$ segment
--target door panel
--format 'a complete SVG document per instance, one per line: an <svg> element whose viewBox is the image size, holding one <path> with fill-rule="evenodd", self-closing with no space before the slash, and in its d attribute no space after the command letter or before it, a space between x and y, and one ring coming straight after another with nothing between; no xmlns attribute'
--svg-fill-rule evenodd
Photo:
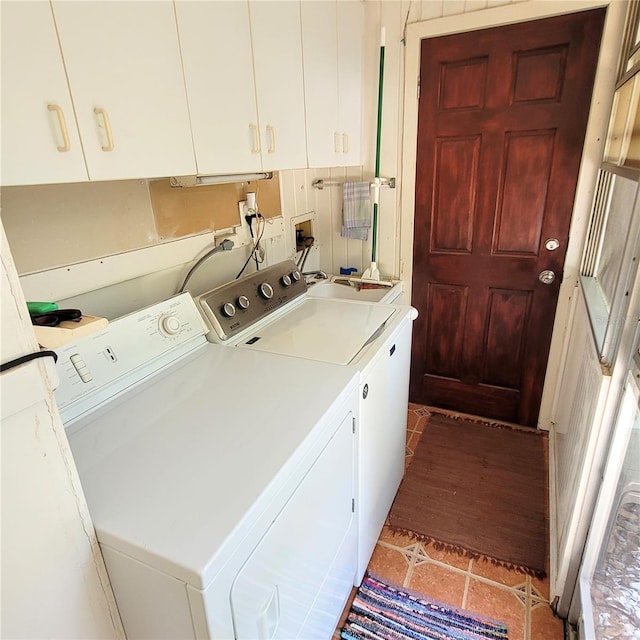
<svg viewBox="0 0 640 640"><path fill-rule="evenodd" d="M568 234L605 10L595 10L531 22L424 40L422 50L416 178L413 302L419 310L412 355L411 397L413 401L533 426L537 421ZM548 285L537 278L544 269L553 271L556 279ZM561 247L552 251L545 248L547 238L558 238Z"/></svg>
<svg viewBox="0 0 640 640"><path fill-rule="evenodd" d="M520 376L526 320L529 314L529 306L530 296L523 292L511 291L491 290L488 306L488 318L485 341L486 345L485 358L483 366L482 379L485 383L510 388L517 388L520 381Z"/></svg>
<svg viewBox="0 0 640 640"><path fill-rule="evenodd" d="M481 140L479 136L472 137L440 139L436 141L435 178L436 191L434 193L432 251L449 251L469 253L472 247L473 219L476 199L478 176L478 164Z"/></svg>
<svg viewBox="0 0 640 640"><path fill-rule="evenodd" d="M494 224L494 253L505 253L536 256L540 243L540 235L545 212L545 204L548 188L555 137L555 131L535 131L530 132L507 133L505 137L504 164L499 178L500 182ZM522 206L522 202L527 202L526 208ZM527 180L523 180L523 176L527 176Z"/></svg>

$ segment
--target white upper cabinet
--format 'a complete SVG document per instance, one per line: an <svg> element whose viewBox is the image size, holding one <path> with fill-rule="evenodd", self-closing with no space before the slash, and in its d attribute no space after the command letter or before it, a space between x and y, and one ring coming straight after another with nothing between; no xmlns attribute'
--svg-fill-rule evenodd
<svg viewBox="0 0 640 640"><path fill-rule="evenodd" d="M195 163L173 3L167 0L128 2L111 2L107 1L77 2L54 0L53 8L90 179L95 180L109 180L195 174Z"/></svg>
<svg viewBox="0 0 640 640"><path fill-rule="evenodd" d="M2 124L1 163L1 181L3 185L18 185L84 181L88 178L77 128L49 2L2 1L2 13L1 48L2 65L1 88Z"/></svg>
<svg viewBox="0 0 640 640"><path fill-rule="evenodd" d="M258 105L263 170L302 168L307 166L304 85L303 79L300 2L257 0L249 2L256 90Z"/></svg>
<svg viewBox="0 0 640 640"><path fill-rule="evenodd" d="M362 122L364 62L364 3L360 0L337 0L338 23L338 74L339 118L342 141L341 149L343 158L339 166L362 165Z"/></svg>
<svg viewBox="0 0 640 640"><path fill-rule="evenodd" d="M207 174L261 171L262 167L260 133L255 92L248 2L195 2L191 0L176 0L176 11L198 173Z"/></svg>
<svg viewBox="0 0 640 640"><path fill-rule="evenodd" d="M362 2L355 0L323 0L318 2L302 2L302 15L308 161L310 167L361 165L361 152L364 8Z"/></svg>
<svg viewBox="0 0 640 640"><path fill-rule="evenodd" d="M307 142L308 161L309 167L329 167L341 165L342 138L340 130L338 108L338 54L337 31L337 4L335 0L313 2L302 2L302 19Z"/></svg>
<svg viewBox="0 0 640 640"><path fill-rule="evenodd" d="M265 1L249 2L245 0L201 2L176 0L176 9L198 173L207 174L298 168L306 167L306 151L300 17L300 2Z"/></svg>
<svg viewBox="0 0 640 640"><path fill-rule="evenodd" d="M359 164L361 141L363 11L361 1L212 0L205 2L183 0L87 1L2 0L2 184L8 185L146 178L200 174L234 173Z"/></svg>

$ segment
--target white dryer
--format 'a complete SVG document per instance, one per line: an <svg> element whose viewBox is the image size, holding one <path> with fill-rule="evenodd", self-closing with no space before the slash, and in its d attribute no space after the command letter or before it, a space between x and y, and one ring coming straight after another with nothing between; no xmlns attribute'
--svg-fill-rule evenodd
<svg viewBox="0 0 640 640"><path fill-rule="evenodd" d="M211 344L204 339L206 329L189 293L113 321L106 330L57 349L61 384L55 393L128 638L169 638L330 638L355 580L357 546L354 510L355 487L355 424L358 410L356 374L343 367Z"/></svg>

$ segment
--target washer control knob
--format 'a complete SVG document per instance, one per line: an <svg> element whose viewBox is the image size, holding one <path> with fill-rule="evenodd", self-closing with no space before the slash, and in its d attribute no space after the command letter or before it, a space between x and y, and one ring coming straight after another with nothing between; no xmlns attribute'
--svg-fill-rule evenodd
<svg viewBox="0 0 640 640"><path fill-rule="evenodd" d="M240 309L245 310L249 308L250 304L250 302L248 298L244 295L240 295L237 300L237 304Z"/></svg>
<svg viewBox="0 0 640 640"><path fill-rule="evenodd" d="M266 300L270 300L273 296L274 292L272 287L268 282L264 282L259 285L258 291L261 297Z"/></svg>
<svg viewBox="0 0 640 640"><path fill-rule="evenodd" d="M298 282L301 278L301 274L299 270L294 270L291 274L291 278L294 282Z"/></svg>
<svg viewBox="0 0 640 640"><path fill-rule="evenodd" d="M225 302L227 303L224 303L221 310L223 315L228 318L232 318L235 314L236 313L236 309L234 305L229 302Z"/></svg>
<svg viewBox="0 0 640 640"><path fill-rule="evenodd" d="M167 315L161 317L159 322L159 326L160 332L164 335L169 336L173 336L179 333L181 328L181 324L180 320L177 316L173 315Z"/></svg>
<svg viewBox="0 0 640 640"><path fill-rule="evenodd" d="M285 288L290 286L292 283L292 281L289 275L286 274L281 277L280 281L281 283Z"/></svg>

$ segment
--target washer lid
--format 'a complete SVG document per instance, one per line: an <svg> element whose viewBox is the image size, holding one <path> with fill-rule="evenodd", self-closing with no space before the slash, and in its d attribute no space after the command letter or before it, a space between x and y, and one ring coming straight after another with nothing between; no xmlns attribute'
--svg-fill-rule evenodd
<svg viewBox="0 0 640 640"><path fill-rule="evenodd" d="M350 301L309 297L304 302L270 323L248 335L237 345L256 350L308 359L323 362L345 365L350 363L368 342L375 338L396 309L387 305L367 304Z"/></svg>

